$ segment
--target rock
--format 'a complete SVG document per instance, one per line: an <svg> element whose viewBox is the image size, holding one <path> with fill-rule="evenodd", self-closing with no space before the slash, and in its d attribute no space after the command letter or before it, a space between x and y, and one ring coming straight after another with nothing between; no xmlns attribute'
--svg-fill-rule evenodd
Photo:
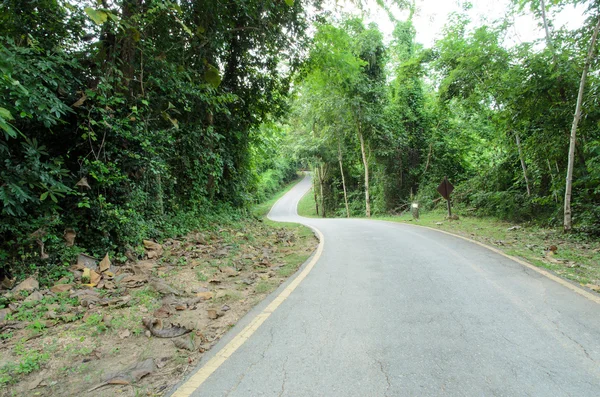
<svg viewBox="0 0 600 397"><path fill-rule="evenodd" d="M119 332L119 337L120 339L124 339L130 337L131 334L129 330L128 329L122 330L124 331Z"/></svg>
<svg viewBox="0 0 600 397"><path fill-rule="evenodd" d="M61 293L69 291L72 289L72 285L70 284L57 284L50 288L50 290L51 292L56 293Z"/></svg>
<svg viewBox="0 0 600 397"><path fill-rule="evenodd" d="M32 302L36 302L40 300L44 297L39 291L35 291L27 297L24 301L24 303Z"/></svg>
<svg viewBox="0 0 600 397"><path fill-rule="evenodd" d="M225 312L230 310L230 307L227 305L223 305L221 309L221 311Z"/></svg>
<svg viewBox="0 0 600 397"><path fill-rule="evenodd" d="M205 292L209 292L209 289L204 287L195 287L191 289L191 292L196 294L198 293Z"/></svg>
<svg viewBox="0 0 600 397"><path fill-rule="evenodd" d="M31 277L29 277L15 287L13 291L15 292L22 291L33 291L39 289L39 283L35 278Z"/></svg>
<svg viewBox="0 0 600 397"><path fill-rule="evenodd" d="M518 225L517 225L507 228L507 231L513 231L521 229L522 227Z"/></svg>

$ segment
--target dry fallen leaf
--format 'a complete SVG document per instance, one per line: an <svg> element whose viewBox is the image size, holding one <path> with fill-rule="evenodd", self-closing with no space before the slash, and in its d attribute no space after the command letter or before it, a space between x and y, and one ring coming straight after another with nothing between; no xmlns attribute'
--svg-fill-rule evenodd
<svg viewBox="0 0 600 397"><path fill-rule="evenodd" d="M83 105L83 104L87 99L87 95L85 94L83 94L81 98L76 101L76 102L71 105L71 107L79 107Z"/></svg>
<svg viewBox="0 0 600 397"><path fill-rule="evenodd" d="M33 277L29 277L15 287L13 291L15 292L22 291L31 291L39 289L39 282Z"/></svg>
<svg viewBox="0 0 600 397"><path fill-rule="evenodd" d="M154 312L154 316L157 318L166 318L173 314L175 312L171 306L167 304L163 304L161 307Z"/></svg>
<svg viewBox="0 0 600 397"><path fill-rule="evenodd" d="M110 269L111 263L108 253L107 253L98 266L100 273L104 272Z"/></svg>
<svg viewBox="0 0 600 397"><path fill-rule="evenodd" d="M132 288L140 286L147 282L148 282L148 277L145 275L137 275L133 276L125 276L121 281L116 283L125 286L129 288Z"/></svg>
<svg viewBox="0 0 600 397"><path fill-rule="evenodd" d="M195 350L195 346L193 341L190 336L185 336L187 337L182 337L174 339L173 340L174 345L178 348L181 349L190 350L188 351L193 351Z"/></svg>
<svg viewBox="0 0 600 397"><path fill-rule="evenodd" d="M180 292L175 289L162 280L153 280L150 284L156 291L162 295L174 295L181 296Z"/></svg>
<svg viewBox="0 0 600 397"><path fill-rule="evenodd" d="M90 283L91 275L91 269L86 267L86 268L83 269L83 273L81 277L81 282L84 284Z"/></svg>
<svg viewBox="0 0 600 397"><path fill-rule="evenodd" d="M70 284L57 284L50 288L50 290L51 292L58 293L66 292L72 289L72 285Z"/></svg>
<svg viewBox="0 0 600 397"><path fill-rule="evenodd" d="M204 300L208 300L212 298L213 297L213 293L211 292L200 292L196 294L196 296L202 298Z"/></svg>
<svg viewBox="0 0 600 397"><path fill-rule="evenodd" d="M156 370L156 366L153 359L150 358L131 366L118 373L109 375L106 381L88 390L88 393L110 384L127 385L139 381L140 379Z"/></svg>
<svg viewBox="0 0 600 397"><path fill-rule="evenodd" d="M73 246L75 241L76 235L75 231L72 229L66 229L64 232L63 237L65 241L65 245L68 247L72 247Z"/></svg>
<svg viewBox="0 0 600 397"><path fill-rule="evenodd" d="M93 270L90 270L90 284L94 285L92 286L98 285L102 277L101 275Z"/></svg>
<svg viewBox="0 0 600 397"><path fill-rule="evenodd" d="M159 320L153 320L149 318L143 318L142 321L145 327L150 331L152 335L162 338L172 338L184 335L192 331L184 327L177 326L172 324L172 326L168 328L161 328L162 322Z"/></svg>

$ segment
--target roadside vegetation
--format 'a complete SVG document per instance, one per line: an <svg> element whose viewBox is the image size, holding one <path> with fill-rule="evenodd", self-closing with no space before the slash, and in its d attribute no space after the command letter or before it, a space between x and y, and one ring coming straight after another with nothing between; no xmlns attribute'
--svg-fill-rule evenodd
<svg viewBox="0 0 600 397"><path fill-rule="evenodd" d="M197 362L243 315L296 271L313 252L318 242L310 229L299 225L278 224L264 219L264 205L257 205L252 211L260 216L236 220L225 220L214 224L212 228L193 232L181 237L166 239L160 244L146 240L143 259L117 264L83 255L68 270L70 274L49 288L42 287L34 274L0 297L0 396L37 395L43 396L89 394L104 396L134 392L138 395L160 395L170 390ZM299 180L295 179L265 202L272 203Z"/></svg>

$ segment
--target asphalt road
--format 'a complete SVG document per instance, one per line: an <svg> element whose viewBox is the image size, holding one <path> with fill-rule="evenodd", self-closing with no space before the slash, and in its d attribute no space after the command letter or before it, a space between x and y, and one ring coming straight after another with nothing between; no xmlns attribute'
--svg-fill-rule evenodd
<svg viewBox="0 0 600 397"><path fill-rule="evenodd" d="M600 305L513 261L470 242L430 230L408 225L356 219L309 219L296 216L296 203L310 187L310 179L305 179L276 204L269 215L274 220L299 222L319 229L326 238L322 255L308 276L247 341L234 353L194 392L194 396L547 396L600 396ZM266 303L252 311L213 351L215 355Z"/></svg>

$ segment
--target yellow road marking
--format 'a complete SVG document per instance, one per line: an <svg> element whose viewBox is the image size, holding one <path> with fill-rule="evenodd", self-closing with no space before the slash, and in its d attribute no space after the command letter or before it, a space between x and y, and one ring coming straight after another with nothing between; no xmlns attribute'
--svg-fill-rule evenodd
<svg viewBox="0 0 600 397"><path fill-rule="evenodd" d="M600 297L555 275L550 272L529 263L517 257L507 254L500 250L485 244L469 238L449 232L431 227L401 222L383 221L395 224L402 224L411 226L424 228L459 238L476 244L514 261L558 283L578 294L600 305Z"/></svg>
<svg viewBox="0 0 600 397"><path fill-rule="evenodd" d="M224 347L201 368L176 390L172 397L188 397L204 383L234 352L248 340L277 308L283 303L310 272L320 257L322 253L324 245L324 237L319 230L311 227L316 234L319 240L319 244L315 253L311 260L289 285L258 315L237 335Z"/></svg>

